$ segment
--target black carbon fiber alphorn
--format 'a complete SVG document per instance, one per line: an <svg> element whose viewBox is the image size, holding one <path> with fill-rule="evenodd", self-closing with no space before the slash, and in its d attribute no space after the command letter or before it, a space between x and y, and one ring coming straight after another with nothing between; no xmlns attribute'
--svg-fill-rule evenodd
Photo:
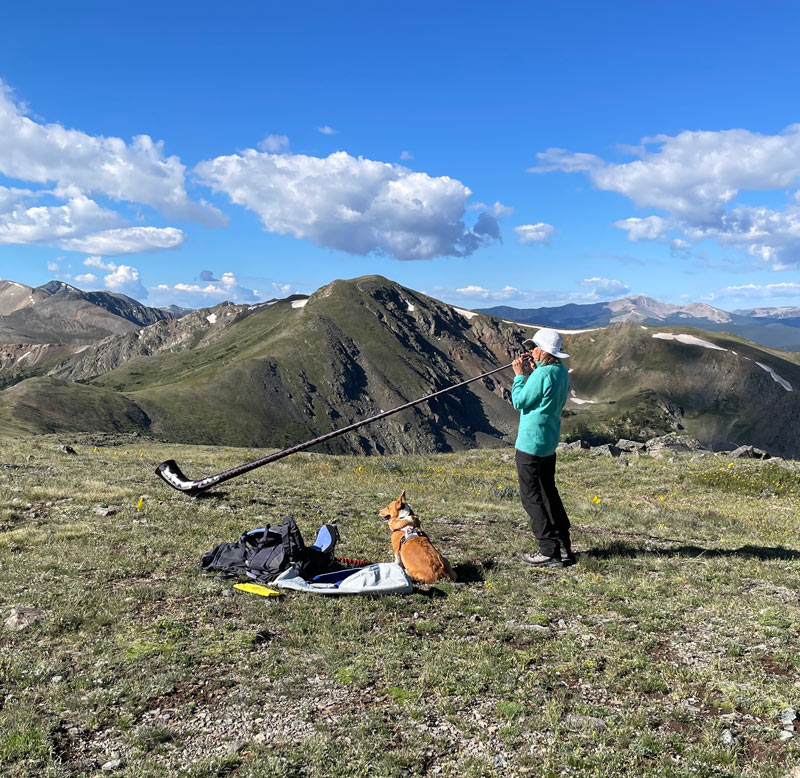
<svg viewBox="0 0 800 778"><path fill-rule="evenodd" d="M174 460L168 460L162 463L156 468L155 473L176 490L195 496L209 488L292 454L332 439L338 436L429 400L506 369L513 363L510 363L480 375L437 391L418 399L381 413L310 440L214 475L197 480L188 479Z"/></svg>

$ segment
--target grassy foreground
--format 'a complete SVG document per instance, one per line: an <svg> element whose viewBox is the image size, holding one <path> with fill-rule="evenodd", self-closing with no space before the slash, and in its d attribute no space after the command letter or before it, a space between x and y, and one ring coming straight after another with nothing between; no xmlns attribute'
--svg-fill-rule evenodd
<svg viewBox="0 0 800 778"><path fill-rule="evenodd" d="M800 708L800 466L706 458L612 460L576 451L560 456L558 479L571 518L580 565L563 570L528 570L516 556L533 545L519 504L510 449L394 459L296 455L230 482L206 498L193 500L166 487L151 472L160 460L175 457L191 478L211 474L261 455L262 451L163 445L128 437L0 440L0 617L5 620L14 607L34 608L42 617L24 630L0 629L0 774L7 776L330 776L787 776L800 764L800 731L783 741L778 714L784 707ZM420 589L406 597L328 599L295 593L267 599L233 590L230 582L201 574L197 558L216 544L292 512L309 542L322 521L339 520L342 537L338 555L390 561L389 535L376 513L403 488L426 529L463 579ZM78 455L58 452L58 443L71 443Z"/></svg>

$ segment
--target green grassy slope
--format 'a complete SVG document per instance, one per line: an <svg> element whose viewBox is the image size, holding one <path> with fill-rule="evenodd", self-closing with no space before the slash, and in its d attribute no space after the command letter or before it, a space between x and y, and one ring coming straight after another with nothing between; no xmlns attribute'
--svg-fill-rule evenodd
<svg viewBox="0 0 800 778"><path fill-rule="evenodd" d="M756 461L631 459L629 466L575 452L559 459L558 478L581 557L578 567L533 571L516 558L533 544L519 508L510 450L386 458L297 455L232 481L208 498L189 500L153 477L155 463L174 456L193 477L216 472L266 452L180 446L85 435L0 441L0 617L21 606L37 610L39 621L19 632L0 628L0 773L8 778L89 776L111 761L119 778L174 776L249 778L432 775L466 778L525 775L612 778L784 778L800 760L800 734L781 741L780 710L799 705L800 473L795 462L782 467ZM407 597L323 599L297 593L266 599L233 590L230 582L201 574L197 560L203 551L291 512L308 538L323 521L340 521L340 555L390 561L389 535L376 512L404 488L424 527L463 579L420 588ZM78 456L57 453L58 443L72 443ZM101 516L94 509L112 504L117 510Z"/></svg>
<svg viewBox="0 0 800 778"><path fill-rule="evenodd" d="M70 356L71 350L67 345L56 345L47 347L47 355L32 364L29 359L16 363L12 366L0 370L0 391L30 378L45 375L60 362Z"/></svg>
<svg viewBox="0 0 800 778"><path fill-rule="evenodd" d="M66 382L49 376L29 379L6 390L0 394L0 422L4 435L98 430L128 432L148 430L149 419L142 409L125 396L105 389Z"/></svg>
<svg viewBox="0 0 800 778"><path fill-rule="evenodd" d="M182 354L165 354L145 360L134 360L97 380L97 384L116 391L123 391L149 413L156 433L177 440L282 445L318 435L424 395L498 365L498 356L507 359L516 339L493 326L496 343L487 346L475 334L466 319L440 303L374 276L352 282L337 281L317 292L304 308L294 308L286 301L258 311L230 326L217 343ZM481 385L437 401L429 408L407 411L402 418L377 425L356 444L374 450L427 450L468 445L477 433L493 440L512 431L515 414L502 397ZM453 426L436 422L437 416L458 420ZM343 441L334 444L351 451L355 443ZM408 311L408 302L413 300L415 312Z"/></svg>
<svg viewBox="0 0 800 778"><path fill-rule="evenodd" d="M764 447L777 454L796 455L800 442L797 431L800 427L800 356L786 352L764 348L729 333L710 333L690 328L668 327L643 327L637 324L623 324L569 338L574 370L570 380L579 398L596 400L596 404L573 409L574 413L565 419L565 430L578 437L582 434L641 438L642 428L667 422L677 424L709 445L719 447L748 443ZM657 332L685 334L700 338L727 350L722 351L652 337ZM789 392L775 381L757 362L768 365L794 389Z"/></svg>

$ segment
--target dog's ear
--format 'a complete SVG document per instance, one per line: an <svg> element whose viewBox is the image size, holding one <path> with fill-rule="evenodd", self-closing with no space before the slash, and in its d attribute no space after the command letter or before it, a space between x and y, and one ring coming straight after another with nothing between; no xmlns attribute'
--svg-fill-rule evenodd
<svg viewBox="0 0 800 778"><path fill-rule="evenodd" d="M398 497L398 501L405 503L406 492L405 488Z"/></svg>

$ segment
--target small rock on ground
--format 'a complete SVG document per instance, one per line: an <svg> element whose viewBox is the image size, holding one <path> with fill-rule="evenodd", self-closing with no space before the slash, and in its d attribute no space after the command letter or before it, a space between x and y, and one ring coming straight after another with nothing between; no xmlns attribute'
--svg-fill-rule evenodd
<svg viewBox="0 0 800 778"><path fill-rule="evenodd" d="M607 728L607 724L604 719L597 717L589 716L578 714L567 714L565 718L567 725L574 729L595 730Z"/></svg>
<svg viewBox="0 0 800 778"><path fill-rule="evenodd" d="M536 624L529 624L517 622L516 620L510 619L505 622L505 626L512 629L517 629L545 634L550 634L550 629L548 626Z"/></svg>
<svg viewBox="0 0 800 778"><path fill-rule="evenodd" d="M18 607L11 608L9 617L4 622L4 627L9 630L16 631L20 631L29 627L42 618L42 613L32 608Z"/></svg>
<svg viewBox="0 0 800 778"><path fill-rule="evenodd" d="M574 450L587 450L591 447L588 442L582 440L578 440L569 443L565 442L560 442L557 447L557 450L561 451Z"/></svg>
<svg viewBox="0 0 800 778"><path fill-rule="evenodd" d="M723 744L724 745L728 746L732 745L734 741L734 737L730 729L725 729L721 734L720 739Z"/></svg>
<svg viewBox="0 0 800 778"><path fill-rule="evenodd" d="M619 439L615 445L622 451L635 452L645 451L645 444L640 442L626 439Z"/></svg>
<svg viewBox="0 0 800 778"><path fill-rule="evenodd" d="M613 457L619 457L621 453L621 450L612 444L604 444L599 446L593 447L590 450L591 455L596 456L603 455Z"/></svg>
<svg viewBox="0 0 800 778"><path fill-rule="evenodd" d="M744 458L765 459L769 459L769 454L763 450L750 445L743 445L728 453L728 456L732 458Z"/></svg>
<svg viewBox="0 0 800 778"><path fill-rule="evenodd" d="M797 718L797 711L790 707L788 707L781 710L779 714L779 720L784 730L791 731L793 732L795 728L795 721Z"/></svg>

